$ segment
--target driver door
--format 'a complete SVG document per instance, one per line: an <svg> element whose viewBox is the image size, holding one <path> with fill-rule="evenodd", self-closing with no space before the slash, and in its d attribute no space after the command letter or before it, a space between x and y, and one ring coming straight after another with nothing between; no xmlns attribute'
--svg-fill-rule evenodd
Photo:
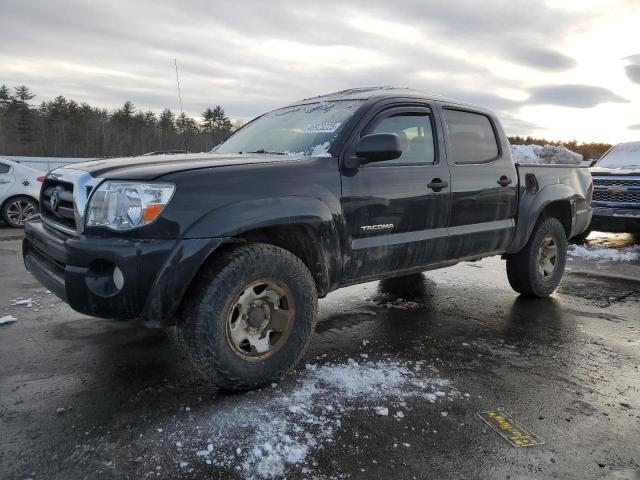
<svg viewBox="0 0 640 480"><path fill-rule="evenodd" d="M403 146L403 154L396 159L362 165L354 172L342 172L342 207L348 233L344 247L344 278L346 282L378 276L386 273L417 269L445 259L446 253L446 232L449 216L449 169L438 147L444 143L437 136L436 120L427 105L386 108L379 112L361 131L353 146L361 136L376 133L394 133L400 136Z"/></svg>

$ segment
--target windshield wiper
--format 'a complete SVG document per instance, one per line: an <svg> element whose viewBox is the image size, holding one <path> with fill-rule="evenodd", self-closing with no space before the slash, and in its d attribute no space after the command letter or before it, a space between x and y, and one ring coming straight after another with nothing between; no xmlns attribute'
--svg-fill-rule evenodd
<svg viewBox="0 0 640 480"><path fill-rule="evenodd" d="M245 151L238 152L241 154L247 153L248 154L264 154L281 155L285 155L285 153L283 152L268 151L264 149L258 149L260 150L252 151L243 152Z"/></svg>

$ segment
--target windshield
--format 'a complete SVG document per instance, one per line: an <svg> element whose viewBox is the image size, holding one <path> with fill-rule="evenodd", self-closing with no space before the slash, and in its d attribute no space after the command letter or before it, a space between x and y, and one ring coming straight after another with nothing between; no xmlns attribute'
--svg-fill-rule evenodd
<svg viewBox="0 0 640 480"><path fill-rule="evenodd" d="M629 143L622 143L615 146L598 161L597 166L612 168L619 168L640 167L640 142L631 142Z"/></svg>
<svg viewBox="0 0 640 480"><path fill-rule="evenodd" d="M332 142L337 136L341 128L354 112L363 103L360 101L333 101L294 106L272 111L260 117L240 130L225 142L214 149L215 153L233 154L242 153L266 153L290 155L325 156L330 156L329 151Z"/></svg>

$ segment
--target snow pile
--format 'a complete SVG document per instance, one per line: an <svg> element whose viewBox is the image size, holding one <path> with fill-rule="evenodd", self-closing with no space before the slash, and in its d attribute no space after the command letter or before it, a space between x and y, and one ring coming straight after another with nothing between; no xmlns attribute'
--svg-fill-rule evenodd
<svg viewBox="0 0 640 480"><path fill-rule="evenodd" d="M582 164L583 156L568 149L562 146L546 145L544 146L532 144L528 145L511 145L511 151L514 162L522 164Z"/></svg>
<svg viewBox="0 0 640 480"><path fill-rule="evenodd" d="M244 478L272 478L284 475L287 468L297 468L303 474L309 474L314 465L310 454L333 442L335 434L341 429L341 418L353 412L369 411L372 422L385 420L391 408L396 411L395 422L409 414L406 400L413 399L434 403L461 397L448 380L435 377L435 370L426 367L423 362L409 362L387 361L358 363L351 358L346 364L307 365L304 375L291 390L282 390L275 386L259 396L252 394L234 398L233 402L212 413L203 421L198 421L197 431L190 434L181 431L181 435L187 435L195 459L217 467L232 468L242 473ZM187 444L187 438L179 442L181 447ZM201 440L194 442L192 436L199 435ZM185 448L180 448L182 458L186 453Z"/></svg>
<svg viewBox="0 0 640 480"><path fill-rule="evenodd" d="M34 302L33 302L32 298L24 299L20 298L11 300L11 306L23 306L28 308L32 307Z"/></svg>
<svg viewBox="0 0 640 480"><path fill-rule="evenodd" d="M5 324L12 323L17 321L17 318L14 317L10 315L8 315L0 317L0 325Z"/></svg>
<svg viewBox="0 0 640 480"><path fill-rule="evenodd" d="M598 162L598 166L606 167L619 168L634 166L640 166L640 142L630 142L626 143L622 143L615 146Z"/></svg>
<svg viewBox="0 0 640 480"><path fill-rule="evenodd" d="M638 245L617 249L608 247L601 245L574 245L569 248L568 255L575 257L579 257L587 260L602 261L613 261L630 262L640 260L640 245Z"/></svg>

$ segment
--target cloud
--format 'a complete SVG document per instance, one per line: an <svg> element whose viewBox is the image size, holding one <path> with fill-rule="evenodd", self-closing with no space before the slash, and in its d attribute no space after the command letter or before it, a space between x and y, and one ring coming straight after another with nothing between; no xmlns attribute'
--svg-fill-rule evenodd
<svg viewBox="0 0 640 480"><path fill-rule="evenodd" d="M530 90L530 96L526 103L529 104L539 104L553 105L576 108L591 108L603 103L628 103L628 100L617 95L611 91L603 87L575 84L567 85L549 85L536 87Z"/></svg>
<svg viewBox="0 0 640 480"><path fill-rule="evenodd" d="M636 83L640 84L640 64L635 64L633 65L629 65L625 67L626 72L629 79L635 83Z"/></svg>
<svg viewBox="0 0 640 480"><path fill-rule="evenodd" d="M518 63L524 65L534 68L551 71L560 71L570 69L577 65L576 60L559 52L550 49L527 45L515 45L506 50L507 56Z"/></svg>
<svg viewBox="0 0 640 480"><path fill-rule="evenodd" d="M3 66L0 82L10 86L26 84L38 95L33 104L61 95L112 110L130 99L140 109L178 108L173 60L177 57L185 112L196 117L206 108L221 104L232 118L249 118L301 98L358 86L387 85L420 89L490 108L498 112L510 134L545 129L524 119L522 105L543 104L588 108L603 102L624 102L628 92L619 95L601 86L563 85L565 72L576 66L577 53L568 54L567 47L574 33L588 32L599 19L590 9L555 8L545 0L488 0L479 5L477 0L448 0L445 8L440 0L376 0L272 1L254 0L185 0L179 3L159 0L92 2L65 0L63 9L58 2L4 1L0 21L0 62ZM625 58L629 67L640 64L640 54ZM532 84L531 98L523 103L501 95L521 99Z"/></svg>
<svg viewBox="0 0 640 480"><path fill-rule="evenodd" d="M636 124L632 125L629 125L627 128L630 130L640 130L640 124Z"/></svg>
<svg viewBox="0 0 640 480"><path fill-rule="evenodd" d="M507 136L514 136L523 135L521 136L531 135L533 131L543 129L543 127L537 124L519 118L511 114L503 113L499 117Z"/></svg>
<svg viewBox="0 0 640 480"><path fill-rule="evenodd" d="M634 55L628 56L623 58L623 60L628 60L630 63L635 64L640 64L640 54L636 54Z"/></svg>

